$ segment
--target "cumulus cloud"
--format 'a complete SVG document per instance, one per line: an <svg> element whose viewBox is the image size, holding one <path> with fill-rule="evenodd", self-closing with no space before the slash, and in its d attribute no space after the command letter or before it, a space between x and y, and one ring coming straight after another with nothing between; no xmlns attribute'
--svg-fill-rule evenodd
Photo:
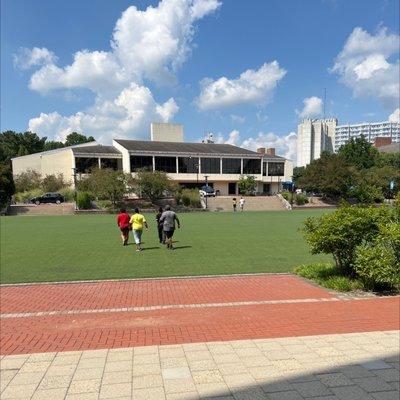
<svg viewBox="0 0 400 400"><path fill-rule="evenodd" d="M394 112L388 117L389 122L400 123L400 108L395 109L397 110L392 111Z"/></svg>
<svg viewBox="0 0 400 400"><path fill-rule="evenodd" d="M302 101L304 105L301 111L296 110L296 112L300 118L316 118L321 116L323 111L323 104L322 99L314 96L312 97L306 98Z"/></svg>
<svg viewBox="0 0 400 400"><path fill-rule="evenodd" d="M107 127L110 121L118 122L118 127L107 135L117 135L122 132L131 136L143 134L137 130L142 125L137 121L148 120L150 116L158 116L158 120L169 121L178 110L175 100L171 99L163 104L157 104L150 91L145 85L146 81L158 84L174 83L176 70L185 62L191 51L196 21L217 10L221 5L220 0L162 0L156 7L150 6L140 11L135 5L126 9L116 23L111 41L110 51L98 51L80 50L75 53L71 65L59 66L52 52L42 48L42 57L36 56L35 61L30 61L30 66L41 66L31 77L29 85L30 89L45 94L58 90L88 89L96 95L95 105L89 109L70 116L62 116L57 113L43 114L30 121L29 126L35 126L37 133L48 135L49 127L53 120L54 133L59 136L63 136L69 122L72 128L78 126L92 126L102 137L107 136L105 132L96 128L96 124L88 122L98 120L98 126ZM87 129L85 133L94 134ZM125 104L129 104L128 110Z"/></svg>
<svg viewBox="0 0 400 400"><path fill-rule="evenodd" d="M224 77L214 80L207 78L202 80L201 85L201 91L196 101L197 105L200 110L208 110L224 108L240 104L253 103L264 103L270 99L277 84L285 75L287 71L280 67L278 61L274 61L269 63L265 63L257 70L249 69L244 72L236 79L231 79Z"/></svg>
<svg viewBox="0 0 400 400"><path fill-rule="evenodd" d="M388 32L387 28L381 27L374 35L367 32L360 27L356 27L348 38L343 48L336 58L331 71L338 74L341 82L352 89L354 97L369 97L376 98L382 101L385 106L391 107L398 103L400 87L399 78L399 66L398 52L400 41L400 36ZM393 60L393 56L398 58Z"/></svg>
<svg viewBox="0 0 400 400"><path fill-rule="evenodd" d="M231 113L230 117L233 122L237 123L241 123L241 124L245 122L246 118L243 116L232 114Z"/></svg>
<svg viewBox="0 0 400 400"><path fill-rule="evenodd" d="M238 130L234 130L229 133L228 137L225 137L221 134L217 136L216 141L218 143L232 144L255 151L261 147L267 148L271 147L276 149L276 154L282 156L295 162L296 161L297 143L297 134L293 132L283 136L279 136L272 132L268 133L259 132L255 137L249 137L243 140L240 139L240 133Z"/></svg>
<svg viewBox="0 0 400 400"><path fill-rule="evenodd" d="M45 136L51 137L55 136L57 140L65 140L66 136L73 131L94 135L100 142L109 141L110 137L114 137L129 138L134 131L136 138L145 138L148 134L149 126L151 121L169 122L179 110L179 108L172 97L163 104L159 104L155 101L151 92L147 87L132 83L129 88L124 89L117 98L112 101L102 101L98 100L95 105L84 112L77 112L76 114L68 116L63 116L56 112L47 114L42 112L39 117L34 118L29 121L29 130L33 132L38 132Z"/></svg>
<svg viewBox="0 0 400 400"><path fill-rule="evenodd" d="M13 62L15 67L25 70L35 66L40 66L49 64L53 64L57 59L54 53L50 51L46 48L41 48L35 47L31 49L23 47L21 47L13 57Z"/></svg>

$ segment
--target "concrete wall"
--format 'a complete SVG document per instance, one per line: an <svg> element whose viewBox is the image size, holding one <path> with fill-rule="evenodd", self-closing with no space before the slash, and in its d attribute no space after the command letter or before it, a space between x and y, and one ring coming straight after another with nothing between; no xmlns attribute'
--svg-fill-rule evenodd
<svg viewBox="0 0 400 400"><path fill-rule="evenodd" d="M128 150L117 142L114 139L112 145L118 150L122 153L122 166L123 172L128 173L132 172L131 171L130 160L130 155Z"/></svg>
<svg viewBox="0 0 400 400"><path fill-rule="evenodd" d="M56 153L44 154L42 156L42 176L56 174L63 174L64 180L70 184L73 184L73 176L74 158L73 153L71 149L66 149L65 151L61 151Z"/></svg>
<svg viewBox="0 0 400 400"><path fill-rule="evenodd" d="M183 142L184 137L183 136L183 125L179 124L165 123L151 123L150 132L152 142L153 141L179 142Z"/></svg>
<svg viewBox="0 0 400 400"><path fill-rule="evenodd" d="M41 162L41 157L40 153L36 154L33 154L12 159L12 167L13 175L14 177L20 174L21 173L25 172L29 169L34 170L40 173L41 175L42 171Z"/></svg>

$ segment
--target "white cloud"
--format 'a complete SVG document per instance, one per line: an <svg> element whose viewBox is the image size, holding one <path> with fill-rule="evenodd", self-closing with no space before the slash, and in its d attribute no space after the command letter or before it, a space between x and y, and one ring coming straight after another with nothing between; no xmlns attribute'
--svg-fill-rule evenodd
<svg viewBox="0 0 400 400"><path fill-rule="evenodd" d="M52 64L57 60L57 58L54 53L50 51L46 48L41 48L35 47L31 49L21 47L13 57L13 62L15 67L25 70L35 66L39 66L43 65Z"/></svg>
<svg viewBox="0 0 400 400"><path fill-rule="evenodd" d="M323 104L322 99L314 96L313 97L305 98L303 101L304 106L302 110L300 111L296 110L296 112L300 118L316 118L321 116L323 112Z"/></svg>
<svg viewBox="0 0 400 400"><path fill-rule="evenodd" d="M400 108L398 108L393 111L393 112L388 118L389 122L395 122L400 123Z"/></svg>
<svg viewBox="0 0 400 400"><path fill-rule="evenodd" d="M235 79L229 79L224 77L214 80L207 78L201 82L201 91L199 96L196 101L197 105L200 110L207 110L224 108L240 104L251 103L264 103L271 98L273 91L277 84L285 75L286 71L280 67L277 60L269 63L265 63L257 70L248 69Z"/></svg>
<svg viewBox="0 0 400 400"><path fill-rule="evenodd" d="M259 148L276 148L276 154L291 160L295 163L296 162L297 142L297 134L293 132L283 136L279 136L271 132L267 133L259 132L257 136L253 137L249 137L242 141L240 139L240 134L238 130L234 130L228 134L228 138L225 138L222 134L218 135L215 141L218 143L223 143L237 145L244 148L255 151Z"/></svg>
<svg viewBox="0 0 400 400"><path fill-rule="evenodd" d="M139 137L143 138L148 136L149 126L151 121L159 121L166 122L170 121L179 109L172 97L163 104L156 103L150 90L146 87L132 83L130 87L123 90L115 100L111 101L98 100L94 106L90 108L85 112L79 112L70 116L63 116L56 112L47 114L41 113L39 117L29 120L29 130L45 136L51 137L55 136L56 140L64 140L68 134L74 131L80 132L89 135L94 135L99 141L104 142L110 141L110 137L130 137L132 132L135 132L135 137Z"/></svg>
<svg viewBox="0 0 400 400"><path fill-rule="evenodd" d="M232 121L237 123L241 123L241 124L245 122L246 118L243 116L232 114L231 113L230 117Z"/></svg>
<svg viewBox="0 0 400 400"><path fill-rule="evenodd" d="M71 65L57 66L54 54L43 48L41 61L31 62L31 65L44 65L31 76L29 87L45 95L56 90L72 90L80 88L91 90L96 96L94 105L88 109L69 116L62 116L58 113L42 114L29 122L29 126L38 133L52 137L63 137L67 129L82 130L91 135L96 134L104 139L113 136L124 135L132 137L136 135L143 136L144 121L150 122L151 118L168 122L180 110L173 98L162 104L156 103L151 92L144 84L146 80L156 83L173 83L175 79L175 72L185 61L190 53L195 29L195 22L218 9L222 3L218 0L163 0L155 7L149 6L143 11L134 6L127 8L116 23L111 41L111 51L95 51L83 50L75 52ZM49 54L45 63L43 54ZM149 129L146 125L145 132Z"/></svg>
<svg viewBox="0 0 400 400"><path fill-rule="evenodd" d="M348 38L342 50L335 59L335 63L331 70L339 75L340 81L353 90L354 97L369 97L376 98L382 101L385 106L392 106L398 102L400 89L399 78L399 59L391 60L394 56L398 58L398 53L400 41L400 36L395 34L390 34L386 28L382 27L374 34L370 34L358 26L353 31Z"/></svg>

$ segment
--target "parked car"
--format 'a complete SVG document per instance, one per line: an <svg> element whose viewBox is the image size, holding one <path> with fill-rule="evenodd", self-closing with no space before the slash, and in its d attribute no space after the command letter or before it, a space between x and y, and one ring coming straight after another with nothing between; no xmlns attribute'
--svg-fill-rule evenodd
<svg viewBox="0 0 400 400"><path fill-rule="evenodd" d="M33 203L37 205L45 203L54 203L59 204L65 201L62 195L58 193L46 193L41 196L35 197L30 200L30 203Z"/></svg>
<svg viewBox="0 0 400 400"><path fill-rule="evenodd" d="M199 191L200 195L204 197L215 197L216 195L215 191L212 187L208 186L202 186L200 190Z"/></svg>

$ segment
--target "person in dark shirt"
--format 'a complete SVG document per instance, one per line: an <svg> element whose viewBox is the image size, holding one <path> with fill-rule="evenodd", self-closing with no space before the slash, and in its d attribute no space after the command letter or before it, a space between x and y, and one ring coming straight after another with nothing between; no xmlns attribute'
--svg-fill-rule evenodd
<svg viewBox="0 0 400 400"><path fill-rule="evenodd" d="M117 224L120 229L123 246L127 246L129 238L130 222L130 217L128 213L126 211L123 207L117 217Z"/></svg>
<svg viewBox="0 0 400 400"><path fill-rule="evenodd" d="M169 205L165 206L165 210L162 214L160 218L160 223L162 223L165 237L165 242L167 246L167 249L174 250L172 243L172 238L174 233L175 227L175 223L176 221L177 225L179 229L181 227L180 222L175 212L171 210Z"/></svg>
<svg viewBox="0 0 400 400"><path fill-rule="evenodd" d="M160 221L161 216L163 212L163 208L161 207L159 207L159 209L156 215L156 219L158 232L159 242L163 244L165 243L165 239L163 231L163 225Z"/></svg>

